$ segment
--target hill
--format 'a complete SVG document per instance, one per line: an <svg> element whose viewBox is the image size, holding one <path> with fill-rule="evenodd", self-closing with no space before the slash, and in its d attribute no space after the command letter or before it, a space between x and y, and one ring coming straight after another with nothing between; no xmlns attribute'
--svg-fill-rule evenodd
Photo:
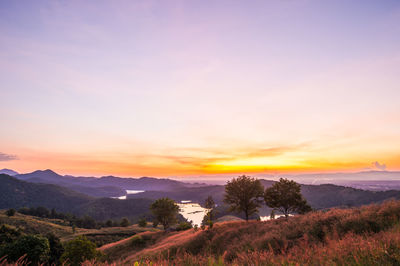
<svg viewBox="0 0 400 266"><path fill-rule="evenodd" d="M5 169L1 169L0 172L0 174L6 174L12 176L18 175L18 172L17 172L13 170L4 168Z"/></svg>
<svg viewBox="0 0 400 266"><path fill-rule="evenodd" d="M326 212L318 211L303 215L263 222L252 221L247 223L239 221L216 223L212 229L200 230L191 229L183 232L175 232L167 234L162 237L154 237L155 241L143 240L141 247L135 246L135 239L105 246L102 250L112 258L114 253L118 250L119 263L131 264L136 261L150 261L155 265L209 265L215 263L219 265L296 265L325 265L329 264L350 265L397 265L400 261L400 222L400 201L391 201L378 205L373 205L344 210L334 209Z"/></svg>
<svg viewBox="0 0 400 266"><path fill-rule="evenodd" d="M142 190L146 191L150 190L155 191L169 191L181 188L204 186L204 184L191 184L169 179L161 179L148 177L134 178L123 178L111 176L95 177L78 177L67 175L60 175L49 169L45 170L38 170L31 173L14 175L15 177L21 180L34 183L53 184L69 188L69 189L92 196L103 197L117 197L125 195L127 190Z"/></svg>
<svg viewBox="0 0 400 266"><path fill-rule="evenodd" d="M372 203L378 203L390 199L400 199L400 191L395 190L381 191L372 191L357 189L349 187L339 186L330 184L318 185L305 185L301 184L301 192L303 195L314 209L322 209L336 207L360 206ZM147 191L143 193L128 195L128 199L142 198L157 199L163 197L168 197L176 201L189 200L203 204L208 196L211 195L216 203L219 205L217 218L227 214L227 206L224 207L223 198L225 188L221 185L214 185L212 186L198 187L181 189L181 188L171 191ZM262 184L265 188L272 186L275 182L270 180L260 180ZM264 206L260 211L260 216L269 215L270 209Z"/></svg>
<svg viewBox="0 0 400 266"><path fill-rule="evenodd" d="M43 206L49 209L55 208L57 211L79 215L89 215L96 220L119 219L126 216L132 220L137 220L139 216L149 215L149 210L148 208L152 201L149 199L136 199L122 200L106 198L96 198L85 195L60 186L49 184L38 184L22 181L10 176L4 174L0 176L0 209Z"/></svg>
<svg viewBox="0 0 400 266"><path fill-rule="evenodd" d="M49 208L55 208L59 211L64 212L71 212L73 208L92 200L92 198L88 196L59 186L48 184L36 184L22 181L8 175L0 174L0 209L11 208L16 208L36 206L43 206Z"/></svg>
<svg viewBox="0 0 400 266"><path fill-rule="evenodd" d="M143 232L157 232L160 231L149 226L144 228L136 225L132 225L127 227L112 227L97 229L91 229L75 228L75 233L73 230L64 220L55 219L41 218L17 213L13 216L9 217L5 214L5 211L0 211L0 224L7 224L19 229L26 234L34 234L47 235L48 233L52 233L61 239L62 242L71 240L80 235L85 235L87 238L96 243L97 246L101 246L121 240Z"/></svg>

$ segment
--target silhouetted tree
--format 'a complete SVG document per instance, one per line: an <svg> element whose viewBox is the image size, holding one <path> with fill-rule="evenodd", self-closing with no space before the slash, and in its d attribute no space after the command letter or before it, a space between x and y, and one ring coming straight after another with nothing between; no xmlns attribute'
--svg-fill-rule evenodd
<svg viewBox="0 0 400 266"><path fill-rule="evenodd" d="M295 212L301 214L312 210L305 199L303 197L301 193L301 189L300 185L293 181L281 178L278 182L275 183L270 187L266 189L264 194L264 198L266 205L281 212L287 217L291 213Z"/></svg>
<svg viewBox="0 0 400 266"><path fill-rule="evenodd" d="M107 228L108 227L112 227L113 225L113 221L111 220L107 220L105 224Z"/></svg>
<svg viewBox="0 0 400 266"><path fill-rule="evenodd" d="M128 219L127 218L123 218L121 221L120 225L121 227L125 227L129 226L130 223Z"/></svg>
<svg viewBox="0 0 400 266"><path fill-rule="evenodd" d="M171 225L175 224L177 221L176 217L179 211L179 208L177 204L172 200L168 198L161 198L152 203L152 204L150 208L155 218L159 223L163 225L165 231Z"/></svg>
<svg viewBox="0 0 400 266"><path fill-rule="evenodd" d="M146 227L147 223L146 219L144 217L140 219L139 218L138 225L141 227Z"/></svg>
<svg viewBox="0 0 400 266"><path fill-rule="evenodd" d="M246 221L248 221L249 216L253 214L258 212L258 208L261 206L264 189L260 181L254 178L247 176L243 175L235 179L235 178L228 182L225 188L224 202L230 205L230 211L234 211L239 212L243 211L245 213Z"/></svg>
<svg viewBox="0 0 400 266"><path fill-rule="evenodd" d="M205 207L209 210L205 216L205 224L209 226L209 228L212 228L213 226L214 213L215 203L212 197L213 196L208 196L206 200L205 201Z"/></svg>
<svg viewBox="0 0 400 266"><path fill-rule="evenodd" d="M11 208L12 209L8 209L6 212L6 215L9 217L14 216L16 212L16 210Z"/></svg>

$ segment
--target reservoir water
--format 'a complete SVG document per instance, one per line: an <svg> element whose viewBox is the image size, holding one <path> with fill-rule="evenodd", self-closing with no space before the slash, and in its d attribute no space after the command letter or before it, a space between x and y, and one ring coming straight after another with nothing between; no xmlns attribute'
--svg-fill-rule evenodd
<svg viewBox="0 0 400 266"><path fill-rule="evenodd" d="M125 195L118 197L112 197L112 198L124 200L127 198L127 195L132 194L136 194L146 192L143 190L126 190L126 195Z"/></svg>
<svg viewBox="0 0 400 266"><path fill-rule="evenodd" d="M269 215L267 216L260 216L260 220L263 221L271 220L270 216ZM281 214L275 214L275 218L273 219L277 219L281 217L285 217L285 215ZM294 216L291 214L289 214L289 216Z"/></svg>
<svg viewBox="0 0 400 266"><path fill-rule="evenodd" d="M206 215L209 210L200 206L200 204L191 202L191 200L182 200L181 203L176 203L179 207L179 213L186 219L193 222L193 225L201 226L201 224L205 215ZM126 195L118 197L111 197L113 198L122 200L126 200L128 194L136 194L146 192L142 190L126 190Z"/></svg>
<svg viewBox="0 0 400 266"><path fill-rule="evenodd" d="M185 218L189 221L193 221L193 225L201 226L204 216L208 213L209 209L201 207L198 203L193 203L190 201L181 201L181 203L176 204L178 205L180 209L179 213Z"/></svg>

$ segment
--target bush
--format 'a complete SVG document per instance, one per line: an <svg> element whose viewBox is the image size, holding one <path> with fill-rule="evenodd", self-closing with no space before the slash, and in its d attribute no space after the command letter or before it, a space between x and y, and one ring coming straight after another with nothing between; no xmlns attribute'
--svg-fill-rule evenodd
<svg viewBox="0 0 400 266"><path fill-rule="evenodd" d="M51 265L57 265L61 257L64 252L64 248L61 243L59 238L52 233L50 233L46 236L49 242L50 250L48 263Z"/></svg>
<svg viewBox="0 0 400 266"><path fill-rule="evenodd" d="M187 222L182 222L177 226L176 230L178 231L182 231L190 229L193 227L191 223Z"/></svg>
<svg viewBox="0 0 400 266"><path fill-rule="evenodd" d="M131 241L131 245L134 247L141 247L145 246L146 242L141 236L134 236Z"/></svg>
<svg viewBox="0 0 400 266"><path fill-rule="evenodd" d="M0 247L5 244L14 242L15 241L21 236L21 232L20 229L16 229L15 227L5 224L2 224L0 228ZM1 257L2 257L1 253L0 256Z"/></svg>
<svg viewBox="0 0 400 266"><path fill-rule="evenodd" d="M141 218L138 222L138 225L141 227L146 227L147 226L147 222L145 218Z"/></svg>
<svg viewBox="0 0 400 266"><path fill-rule="evenodd" d="M16 210L11 208L12 209L8 209L6 212L6 215L9 217L14 216L16 212Z"/></svg>
<svg viewBox="0 0 400 266"><path fill-rule="evenodd" d="M85 236L80 236L70 241L65 244L65 250L61 258L61 262L64 263L70 264L74 266L78 266L83 262L87 260L93 260L101 257L101 253L96 250L96 245L92 242L88 240Z"/></svg>
<svg viewBox="0 0 400 266"><path fill-rule="evenodd" d="M105 224L106 227L112 227L113 225L113 221L111 220L107 220Z"/></svg>
<svg viewBox="0 0 400 266"><path fill-rule="evenodd" d="M123 218L121 221L120 226L122 227L126 227L130 225L130 223L128 219L127 218Z"/></svg>
<svg viewBox="0 0 400 266"><path fill-rule="evenodd" d="M46 263L49 258L50 249L48 239L42 236L30 235L26 235L19 238L13 243L8 246L8 252L7 250L8 259L13 261L17 261L22 256L26 255L26 259L30 264L35 265L42 263Z"/></svg>

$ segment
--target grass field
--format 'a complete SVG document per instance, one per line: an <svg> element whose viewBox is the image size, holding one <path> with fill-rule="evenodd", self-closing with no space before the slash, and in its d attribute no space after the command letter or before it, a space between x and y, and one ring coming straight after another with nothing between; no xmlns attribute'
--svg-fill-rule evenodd
<svg viewBox="0 0 400 266"><path fill-rule="evenodd" d="M144 227L140 227L137 225L133 225L125 227L107 227L99 229L91 229L75 228L75 234L73 231L72 227L68 225L64 220L43 218L16 213L14 216L9 217L6 215L4 209L0 213L0 224L8 224L21 229L24 233L31 234L38 234L45 235L49 233L52 233L60 238L62 242L71 240L80 235L85 235L90 240L96 243L97 247L110 243L118 241L122 239L127 238L139 233L149 231L159 231L159 229L155 229L150 226Z"/></svg>
<svg viewBox="0 0 400 266"><path fill-rule="evenodd" d="M113 265L125 265L139 262L143 265L195 265L400 265L400 201L391 201L378 205L373 205L351 209L335 209L328 211L320 211L298 216L262 222L258 221L251 221L247 223L242 221L233 221L218 223L210 230L197 230L192 229L181 232L165 233L159 232L147 240L138 242L135 237L119 242L111 244L103 250L109 257Z"/></svg>

